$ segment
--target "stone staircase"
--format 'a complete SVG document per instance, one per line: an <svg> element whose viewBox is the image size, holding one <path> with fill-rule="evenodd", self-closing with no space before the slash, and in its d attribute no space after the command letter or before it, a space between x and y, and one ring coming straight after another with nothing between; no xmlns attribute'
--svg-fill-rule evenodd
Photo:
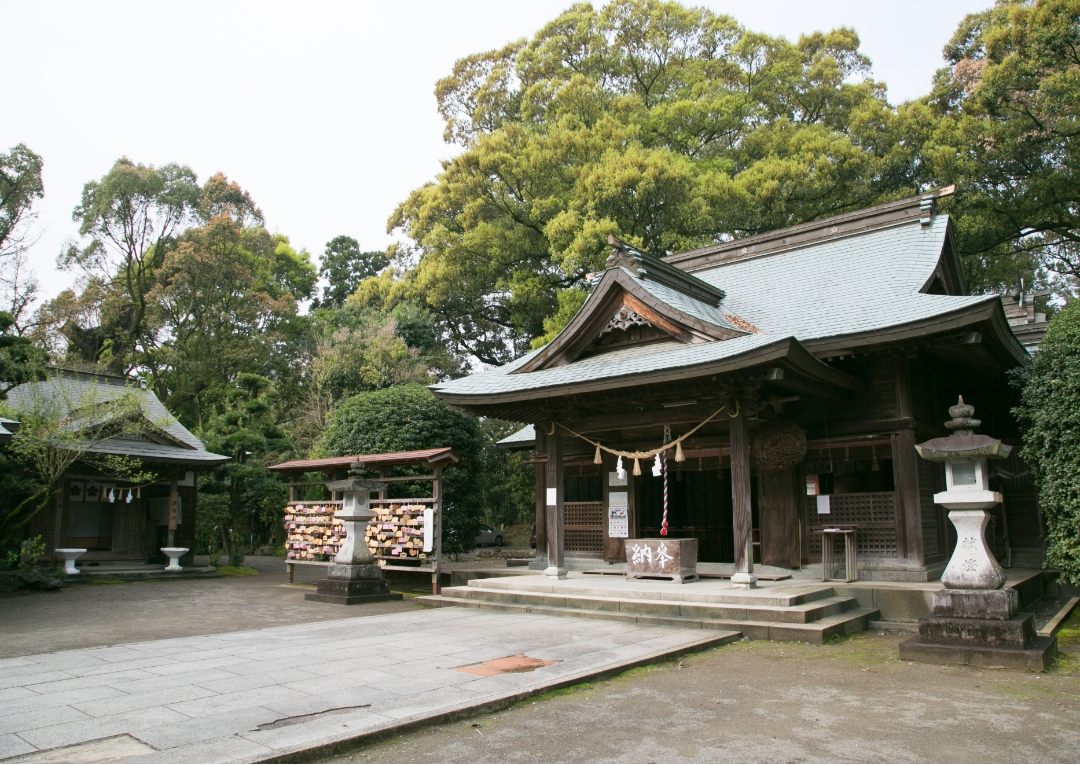
<svg viewBox="0 0 1080 765"><path fill-rule="evenodd" d="M860 608L855 598L838 596L830 586L818 584L792 584L782 588L743 590L715 587L676 586L658 587L620 582L616 588L602 581L584 582L580 579L570 580L574 586L562 586L539 577L471 580L468 585L444 588L441 594L415 598L416 602L427 607L453 606L492 609L504 611L618 620L638 623L737 631L747 638L821 643L832 637L864 631L869 621L880 617L876 609Z"/></svg>

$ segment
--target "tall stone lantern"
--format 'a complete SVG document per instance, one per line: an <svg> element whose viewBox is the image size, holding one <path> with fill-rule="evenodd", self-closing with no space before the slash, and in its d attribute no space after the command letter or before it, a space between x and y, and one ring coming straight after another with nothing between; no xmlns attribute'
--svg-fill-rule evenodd
<svg viewBox="0 0 1080 765"><path fill-rule="evenodd" d="M376 516L370 507L371 493L381 491L386 484L366 476L363 463L353 462L348 472L348 478L325 483L328 489L342 496L342 508L334 515L344 526L346 538L329 567L327 577L318 582L316 592L305 595L306 600L345 605L402 598L402 594L389 592L389 583L368 548L365 536L367 525Z"/></svg>
<svg viewBox="0 0 1080 765"><path fill-rule="evenodd" d="M988 460L1007 458L1013 449L998 439L974 433L982 422L974 417L974 407L964 403L961 395L956 405L949 408L950 419L944 426L952 432L949 436L933 439L915 447L919 455L927 461L945 463L946 490L934 494L934 502L946 508L957 533L957 545L941 579L946 588L960 590L1000 590L1006 581L1004 572L985 542L984 532L990 520L989 509L1002 502L1002 494L989 490Z"/></svg>
<svg viewBox="0 0 1080 765"><path fill-rule="evenodd" d="M981 422L974 418L974 408L960 399L948 410L951 418L945 425L951 434L915 446L922 459L945 464L946 491L935 493L934 502L946 508L957 535L956 546L941 579L944 589L932 592L932 615L919 620L919 635L900 644L901 659L939 663L976 664L1042 671L1054 649L1053 638L1035 638L1032 614L1018 612L1018 591L1004 588L1006 575L986 543L984 534L990 520L989 509L1002 502L1002 495L989 489L988 460L1007 458L1013 449L996 438L974 433Z"/></svg>

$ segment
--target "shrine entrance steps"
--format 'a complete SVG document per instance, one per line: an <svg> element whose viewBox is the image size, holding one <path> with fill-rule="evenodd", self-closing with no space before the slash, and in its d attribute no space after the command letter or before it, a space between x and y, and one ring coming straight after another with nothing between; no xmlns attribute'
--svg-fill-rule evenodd
<svg viewBox="0 0 1080 765"><path fill-rule="evenodd" d="M870 621L880 617L877 608L862 608L854 597L838 596L829 584L790 581L762 582L753 590L737 589L725 580L702 580L681 584L656 580L627 580L571 572L565 580L550 580L543 575L472 579L467 586L445 587L440 595L418 597L415 602L428 607L458 606L516 612L617 620L646 624L737 631L747 638L821 643L833 637L864 631Z"/></svg>

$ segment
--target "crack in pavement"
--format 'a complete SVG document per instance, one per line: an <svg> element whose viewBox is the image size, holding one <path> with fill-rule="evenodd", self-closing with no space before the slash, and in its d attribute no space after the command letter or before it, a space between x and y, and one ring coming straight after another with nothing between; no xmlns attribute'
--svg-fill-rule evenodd
<svg viewBox="0 0 1080 765"><path fill-rule="evenodd" d="M299 724L327 715L360 709L369 708L372 704L362 704L353 706L337 707L324 710L317 712L280 718L271 722L259 724L256 728L251 729L251 732L276 729Z"/></svg>

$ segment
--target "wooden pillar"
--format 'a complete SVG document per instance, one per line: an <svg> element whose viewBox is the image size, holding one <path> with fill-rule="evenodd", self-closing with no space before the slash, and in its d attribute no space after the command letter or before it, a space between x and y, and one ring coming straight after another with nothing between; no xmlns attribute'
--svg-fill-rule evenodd
<svg viewBox="0 0 1080 765"><path fill-rule="evenodd" d="M171 548L175 546L175 533L178 525L179 505L179 500L178 481L174 478L171 483L170 488L167 539L167 547Z"/></svg>
<svg viewBox="0 0 1080 765"><path fill-rule="evenodd" d="M734 587L741 588L755 588L757 579L753 574L750 455L750 448L745 407L740 405L737 416L729 418L730 440L731 475L735 572L731 580Z"/></svg>
<svg viewBox="0 0 1080 765"><path fill-rule="evenodd" d="M443 469L441 463L434 466L432 485L432 494L434 514L433 545L434 555L433 553L434 563L431 577L432 591L433 595L439 595L441 591L440 578L440 567L443 507L442 494L442 481ZM387 498L388 487L379 492L379 499Z"/></svg>
<svg viewBox="0 0 1080 765"><path fill-rule="evenodd" d="M564 531L565 521L564 498L564 468L562 458L562 440L557 428L552 423L547 425L544 498L546 522L546 544L548 563L545 573L549 578L565 578L567 574L564 561Z"/></svg>
<svg viewBox="0 0 1080 765"><path fill-rule="evenodd" d="M917 440L914 429L903 429L892 437L892 450L899 544L900 555L910 564L917 566L924 565L924 555L921 500L918 476L918 459L915 447Z"/></svg>
<svg viewBox="0 0 1080 765"><path fill-rule="evenodd" d="M547 546L546 513L546 502L545 498L546 476L545 462L537 461L534 466L535 470L535 537L537 554L546 554Z"/></svg>

